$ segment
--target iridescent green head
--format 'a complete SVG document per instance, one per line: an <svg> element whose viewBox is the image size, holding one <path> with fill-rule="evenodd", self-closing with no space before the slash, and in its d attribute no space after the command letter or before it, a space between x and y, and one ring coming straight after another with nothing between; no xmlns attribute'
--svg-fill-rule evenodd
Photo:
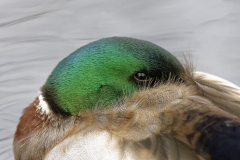
<svg viewBox="0 0 240 160"><path fill-rule="evenodd" d="M95 107L97 105L105 107L112 104L124 95L132 93L140 88L141 88L141 81L149 80L146 78L161 79L168 78L169 73L176 75L184 71L183 67L177 59L167 51L160 47L154 44L149 42L131 38L113 37L99 40L82 47L71 54L60 62L53 71L42 88L43 95L46 101L55 112L56 113L75 115L84 110Z"/></svg>

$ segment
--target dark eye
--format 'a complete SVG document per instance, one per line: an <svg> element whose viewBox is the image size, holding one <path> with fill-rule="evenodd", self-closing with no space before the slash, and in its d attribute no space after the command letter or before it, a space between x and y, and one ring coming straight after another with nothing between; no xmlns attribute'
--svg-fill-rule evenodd
<svg viewBox="0 0 240 160"><path fill-rule="evenodd" d="M149 77L147 76L148 75L143 72L138 72L134 74L134 78L138 81L145 81L149 80Z"/></svg>

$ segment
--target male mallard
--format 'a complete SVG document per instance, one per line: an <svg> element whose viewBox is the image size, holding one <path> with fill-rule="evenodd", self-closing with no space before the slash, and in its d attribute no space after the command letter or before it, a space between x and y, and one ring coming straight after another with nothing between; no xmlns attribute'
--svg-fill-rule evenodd
<svg viewBox="0 0 240 160"><path fill-rule="evenodd" d="M16 160L59 159L73 160L82 159L108 159L112 160L125 159L140 159L203 160L237 160L240 156L240 89L225 81L207 74L193 71L189 66L184 67L174 56L162 48L150 42L129 38L114 37L98 40L80 48L61 61L53 71L41 89L38 97L24 111L17 128L14 138L14 152Z"/></svg>

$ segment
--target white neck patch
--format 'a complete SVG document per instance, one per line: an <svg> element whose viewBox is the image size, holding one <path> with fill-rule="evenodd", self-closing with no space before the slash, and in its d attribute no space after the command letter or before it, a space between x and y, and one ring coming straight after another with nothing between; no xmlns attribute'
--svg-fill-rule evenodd
<svg viewBox="0 0 240 160"><path fill-rule="evenodd" d="M49 108L49 104L48 106L47 102L45 102L43 98L42 93L43 92L39 91L39 97L38 95L39 103L37 107L37 109L41 110L41 113L48 115L52 112L51 111Z"/></svg>

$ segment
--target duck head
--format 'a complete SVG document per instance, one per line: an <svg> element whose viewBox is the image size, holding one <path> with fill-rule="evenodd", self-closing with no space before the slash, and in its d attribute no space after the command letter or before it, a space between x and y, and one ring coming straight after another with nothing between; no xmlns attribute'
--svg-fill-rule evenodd
<svg viewBox="0 0 240 160"><path fill-rule="evenodd" d="M76 115L81 111L99 106L105 107L115 103L121 97L131 94L135 91L147 85L151 86L157 80L164 81L168 79L170 74L178 76L177 75L185 71L179 61L171 54L162 48L152 43L146 41L130 38L114 37L112 38L107 38L96 41L80 48L61 61L56 67L48 78L41 90L44 99L50 107L56 114L69 115Z"/></svg>

